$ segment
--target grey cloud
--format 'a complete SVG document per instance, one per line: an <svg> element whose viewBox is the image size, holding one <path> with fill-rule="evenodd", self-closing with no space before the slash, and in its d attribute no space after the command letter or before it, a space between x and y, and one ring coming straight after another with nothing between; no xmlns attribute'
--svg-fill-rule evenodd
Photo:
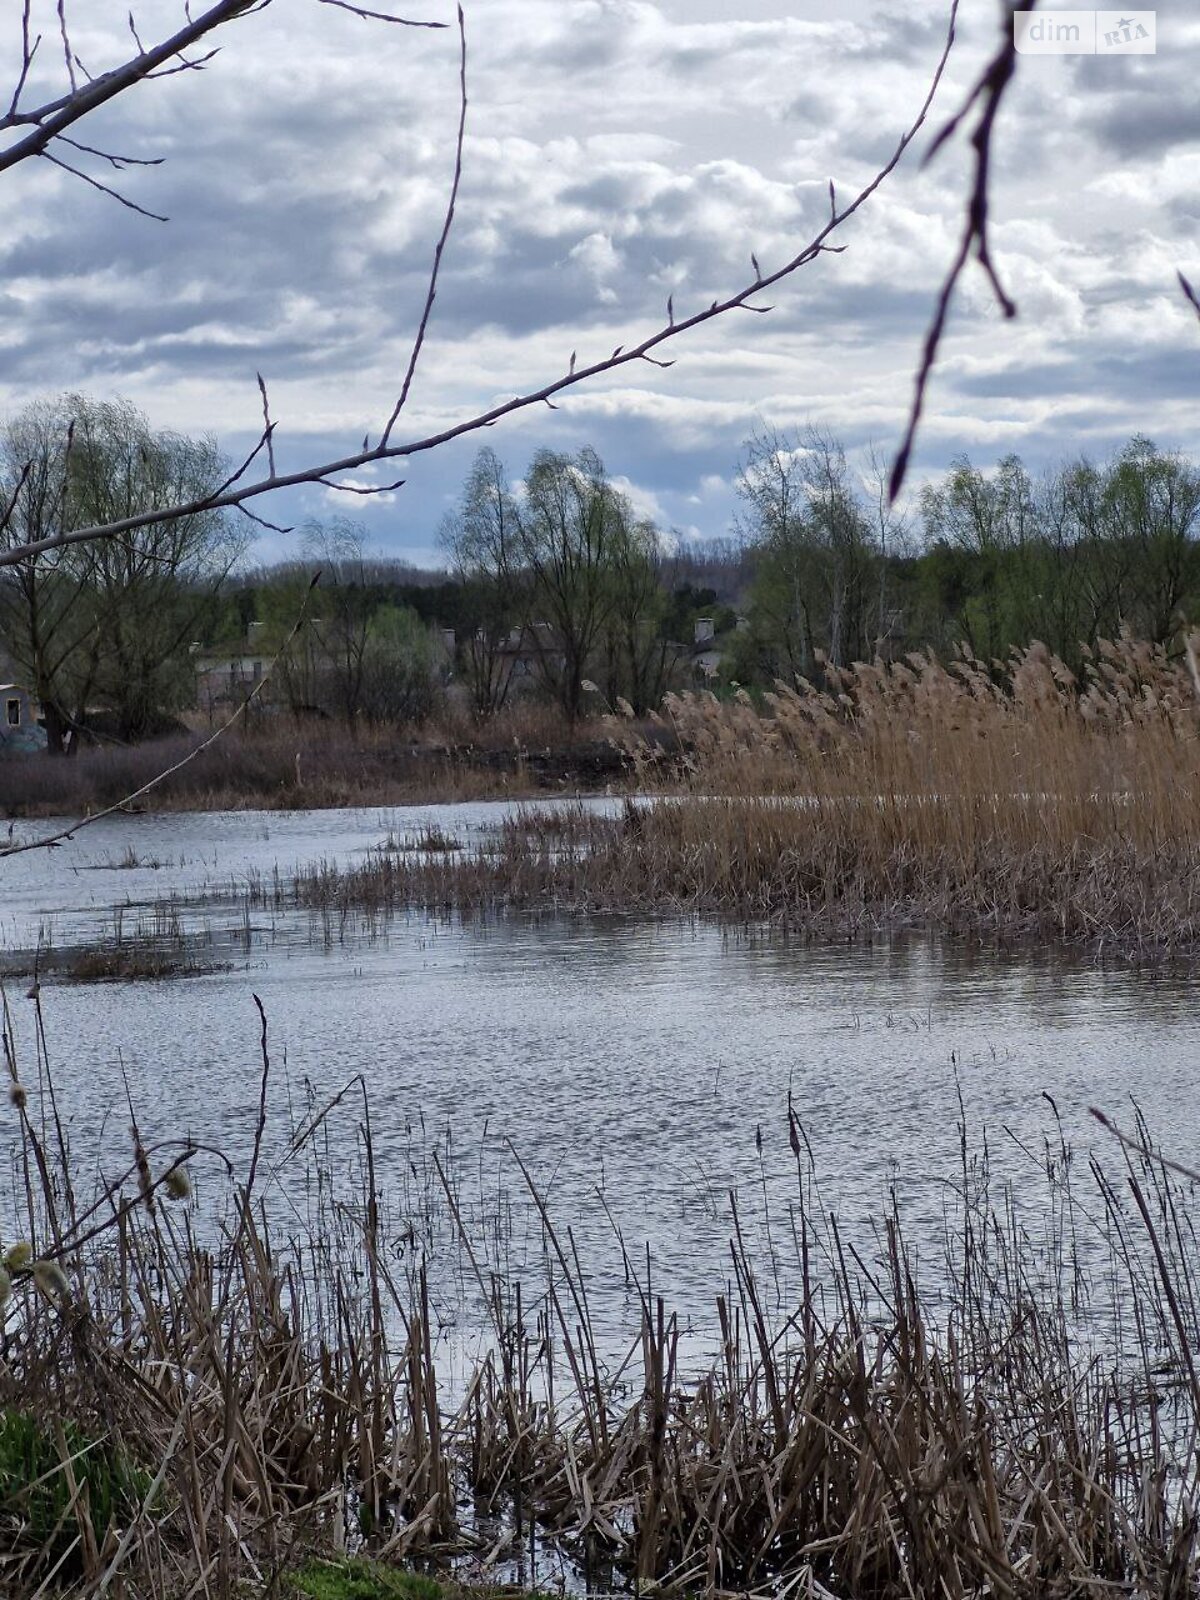
<svg viewBox="0 0 1200 1600"><path fill-rule="evenodd" d="M26 181L22 209L0 214L0 290L6 403L55 385L188 397L194 431L210 430L243 402L257 366L327 416L332 396L348 396L345 433L289 437L280 451L342 453L372 419L350 414L415 325L445 198L454 118L452 38L402 43L311 6L280 28L272 6L202 78L164 83L106 116L96 140L170 160L164 168L124 173L119 181L140 202L173 215L168 228L140 220L80 186ZM756 0L740 9L720 0L578 6L567 0L489 0L488 24L472 42L468 170L444 271L421 390L440 414L462 415L544 370L547 329L584 348L612 330L657 325L670 284L679 314L745 280L752 248L768 270L804 240L826 205L823 189L788 189L804 160L839 179L889 158L906 111L920 101L945 19L904 6L847 5L841 31L796 29L794 16L829 23L817 0ZM899 427L944 255L961 211L965 165L957 149L924 176L910 160L844 235L849 255L820 260L775 294L777 312L689 342L675 372L652 376L661 404L622 414L580 404L514 421L486 437L518 469L541 441L566 449L592 439L608 463L688 521L687 497L706 473L728 473L753 414L821 373L850 445ZM1020 254L1028 276L1087 302L1140 301L1136 236L1194 256L1196 202L1185 192L1159 202L1149 177L1135 208L1095 184L1128 162L1155 161L1198 137L1194 51L1148 61L1064 63L1058 75L1022 68L997 134L994 213L999 244ZM1047 326L1043 350L987 376L948 370L935 386L919 464L934 467L986 432L1002 409L1028 414L1039 399L1057 402L1051 429L1018 429L1031 459L1146 429L1161 436L1196 388L1200 349L1140 347L1118 336ZM369 521L393 547L426 547L480 440L408 464L409 484L392 507L372 506ZM978 359L1001 350L1002 330L961 301L946 346ZM944 108L965 88L992 34L984 27L955 53ZM612 261L571 255L593 233L613 239ZM89 12L110 12L114 36L125 27L125 0L90 0ZM624 136L624 159L586 141L590 131ZM673 394L723 405L704 425ZM638 139L653 141L653 160L629 160ZM1063 160L1061 205L1047 188ZM296 496L304 515L324 502ZM728 508L704 506L717 524Z"/></svg>
<svg viewBox="0 0 1200 1600"><path fill-rule="evenodd" d="M1196 95L1196 61L1168 35L1160 42L1160 54L1138 57L1083 56L1072 60L1079 124L1112 160L1155 159L1176 148L1195 144L1200 138L1200 108Z"/></svg>
<svg viewBox="0 0 1200 1600"><path fill-rule="evenodd" d="M850 36L851 41L845 48L860 61L874 60L915 64L932 64L945 40L947 25L946 15L938 11L922 16L914 16L912 7L906 5L897 10L878 10Z"/></svg>

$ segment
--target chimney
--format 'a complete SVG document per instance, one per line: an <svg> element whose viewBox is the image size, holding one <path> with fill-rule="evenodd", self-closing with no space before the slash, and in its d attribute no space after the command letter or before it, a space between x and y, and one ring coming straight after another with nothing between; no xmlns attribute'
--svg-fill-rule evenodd
<svg viewBox="0 0 1200 1600"><path fill-rule="evenodd" d="M712 642L715 635L714 620L710 617L696 618L694 630L694 642L696 646L703 646Z"/></svg>

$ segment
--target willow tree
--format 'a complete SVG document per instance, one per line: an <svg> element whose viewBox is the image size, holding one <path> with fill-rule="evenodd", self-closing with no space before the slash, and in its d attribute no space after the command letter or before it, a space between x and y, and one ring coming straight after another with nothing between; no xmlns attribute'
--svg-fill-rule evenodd
<svg viewBox="0 0 1200 1600"><path fill-rule="evenodd" d="M584 685L589 665L616 603L613 573L615 558L626 531L629 510L608 479L602 462L594 450L586 447L573 456L542 450L533 457L517 512L513 560L528 579L528 615L524 633L543 683L572 723L584 710Z"/></svg>
<svg viewBox="0 0 1200 1600"><path fill-rule="evenodd" d="M220 511L204 510L138 523L117 539L64 544L57 536L82 526L125 519L195 501L213 490L226 475L227 465L213 441L154 429L140 410L123 401L101 402L80 394L35 402L9 421L0 438L0 494L11 507L0 542L15 557L0 573L0 637L43 707L49 746L55 753L74 747L90 706L100 704L110 713L119 737L131 741L152 732L168 714L189 702L194 689L187 649L243 543Z"/></svg>
<svg viewBox="0 0 1200 1600"><path fill-rule="evenodd" d="M517 526L517 506L502 462L494 450L485 446L475 457L456 508L444 518L438 536L462 589L465 628L458 644L476 717L485 722L503 708L513 682L515 659L511 638L525 624L527 586L514 555Z"/></svg>

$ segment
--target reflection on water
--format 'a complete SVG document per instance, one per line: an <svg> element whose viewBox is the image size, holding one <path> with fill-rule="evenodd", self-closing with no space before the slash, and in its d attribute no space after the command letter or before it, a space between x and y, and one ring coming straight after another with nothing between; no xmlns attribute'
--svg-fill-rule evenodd
<svg viewBox="0 0 1200 1600"><path fill-rule="evenodd" d="M814 1155L822 1201L865 1243L894 1188L910 1239L935 1238L959 1164L959 1093L971 1128L988 1130L993 1171L1024 1193L1041 1193L1035 1155L1054 1128L1045 1094L1053 1097L1069 1140L1104 1148L1090 1104L1128 1121L1130 1095L1180 1159L1200 1161L1195 1078L1200 1038L1192 974L1101 970L1040 951L990 953L913 937L846 946L792 944L685 921L527 916L469 923L410 913L367 936L313 942L304 916L260 927L235 969L186 980L85 988L48 980L42 997L63 1110L80 1159L102 1140L124 1152L126 1078L148 1136L190 1134L244 1156L253 1132L258 1090L257 993L269 1017L277 1105L271 1136L281 1148L307 1100L320 1104L361 1072L369 1092L380 1182L394 1213L411 1203L435 1143L475 1212L492 1216L495 1247L514 1265L535 1263L544 1245L508 1145L517 1150L581 1253L598 1322L620 1325L633 1303L616 1231L636 1263L649 1242L655 1290L698 1319L728 1280L731 1190L770 1284L791 1246L799 1174L788 1136L789 1093ZM89 831L65 851L0 862L7 942L30 943L40 922L67 938L105 927L114 907L322 857L351 860L393 828L437 823L459 837L486 827L502 808L467 806L394 811L121 819ZM343 1168L355 1158L358 1109L348 1101L328 1128L329 1158ZM15 1001L19 1051L32 1051L32 1008ZM126 850L159 866L111 866ZM209 908L191 916L230 920L230 912Z"/></svg>

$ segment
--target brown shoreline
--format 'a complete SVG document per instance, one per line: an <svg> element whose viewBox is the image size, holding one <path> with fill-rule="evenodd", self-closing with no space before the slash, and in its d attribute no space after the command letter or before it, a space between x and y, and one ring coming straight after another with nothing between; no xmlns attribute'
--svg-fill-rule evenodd
<svg viewBox="0 0 1200 1600"><path fill-rule="evenodd" d="M532 798L557 793L618 791L627 785L631 770L628 756L609 738L590 729L552 742L450 740L374 731L355 737L343 731L304 730L226 736L162 782L129 809L141 812L324 809L358 806ZM199 744L199 735L180 735L136 746L87 749L74 758L14 756L0 762L0 815L10 819L85 815L118 804L189 754Z"/></svg>

